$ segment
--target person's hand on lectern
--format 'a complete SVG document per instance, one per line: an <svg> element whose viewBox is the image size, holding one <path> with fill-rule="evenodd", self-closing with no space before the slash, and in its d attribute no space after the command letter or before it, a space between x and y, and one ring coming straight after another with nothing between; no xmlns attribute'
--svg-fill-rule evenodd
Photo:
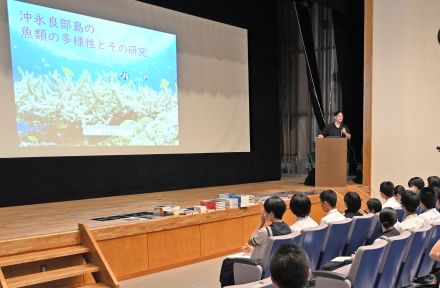
<svg viewBox="0 0 440 288"><path fill-rule="evenodd" d="M316 137L319 138L323 138L325 137L321 134L320 134Z"/></svg>

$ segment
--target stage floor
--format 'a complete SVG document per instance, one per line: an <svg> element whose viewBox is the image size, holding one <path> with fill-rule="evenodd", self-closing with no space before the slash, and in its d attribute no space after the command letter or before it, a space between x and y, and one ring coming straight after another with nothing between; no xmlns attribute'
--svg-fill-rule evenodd
<svg viewBox="0 0 440 288"><path fill-rule="evenodd" d="M199 204L200 200L216 198L218 194L230 192L257 195L263 195L279 192L323 190L330 187L322 187L304 186L302 178L284 178L278 181L262 182L180 190L98 198L81 200L0 208L0 241L21 238L78 230L78 223L88 224L91 229L123 224L127 224L127 220L97 221L90 219L94 218L122 214L140 212L151 210L155 205L178 205L183 208ZM355 191L362 194L363 199L369 198L369 187L350 182L346 187L331 187L342 196L349 191Z"/></svg>

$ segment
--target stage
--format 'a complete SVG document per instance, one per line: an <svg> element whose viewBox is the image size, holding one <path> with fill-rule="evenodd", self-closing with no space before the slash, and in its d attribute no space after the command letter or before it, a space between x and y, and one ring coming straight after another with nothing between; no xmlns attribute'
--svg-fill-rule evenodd
<svg viewBox="0 0 440 288"><path fill-rule="evenodd" d="M218 194L229 192L258 195L265 195L281 192L290 192L303 191L316 194L325 189L334 189L338 194L338 209L342 212L344 208L342 198L349 191L358 192L363 200L368 199L370 194L369 187L349 182L345 187L315 187L302 185L304 179L294 178L284 178L277 181L222 186L150 193L42 204L0 208L0 256L22 253L79 244L78 223L87 224L103 252L113 271L119 279L126 279L141 275L208 259L236 251L248 238L258 224L261 211L261 205L238 209L234 209L183 216L171 216L150 220L137 220L129 221L121 219L102 222L90 219L101 217L152 210L155 205L178 205L182 208L200 204L200 200L216 198ZM318 222L323 215L317 195L311 195L312 209L311 216ZM284 219L289 223L296 221L289 210Z"/></svg>

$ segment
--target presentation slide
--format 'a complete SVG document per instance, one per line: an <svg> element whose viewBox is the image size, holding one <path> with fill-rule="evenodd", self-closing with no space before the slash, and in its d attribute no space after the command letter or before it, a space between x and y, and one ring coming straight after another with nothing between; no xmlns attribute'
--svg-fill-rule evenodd
<svg viewBox="0 0 440 288"><path fill-rule="evenodd" d="M114 22L13 0L7 0L8 13L17 131L19 147L58 146L130 146L179 145L179 126L178 113L176 35Z"/></svg>
<svg viewBox="0 0 440 288"><path fill-rule="evenodd" d="M213 21L133 0L0 0L0 38L3 44L0 54L0 128L2 139L0 158L77 156L219 153L250 152L249 74L248 67L248 37L246 29Z"/></svg>

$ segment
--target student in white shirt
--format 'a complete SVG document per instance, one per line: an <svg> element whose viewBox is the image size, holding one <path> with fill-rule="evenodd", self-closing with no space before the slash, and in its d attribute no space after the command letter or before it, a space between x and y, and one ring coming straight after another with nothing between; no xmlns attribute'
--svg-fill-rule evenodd
<svg viewBox="0 0 440 288"><path fill-rule="evenodd" d="M424 180L422 178L418 177L413 177L408 181L408 185L409 189L415 191L415 192L419 192L425 185Z"/></svg>
<svg viewBox="0 0 440 288"><path fill-rule="evenodd" d="M309 216L311 209L311 202L307 195L301 192L299 192L294 194L290 201L290 209L297 218L297 220L294 224L290 226L292 232L300 232L304 229L317 227L319 225Z"/></svg>
<svg viewBox="0 0 440 288"><path fill-rule="evenodd" d="M382 208L386 208L387 207L395 209L401 208L401 204L395 200L394 195L394 184L389 181L385 181L380 184L380 193L381 197L386 201L382 204Z"/></svg>
<svg viewBox="0 0 440 288"><path fill-rule="evenodd" d="M365 211L366 214L375 214L381 212L382 208L382 204L379 199L375 198L370 198L367 202L366 204L367 208Z"/></svg>
<svg viewBox="0 0 440 288"><path fill-rule="evenodd" d="M321 201L321 207L327 214L326 216L322 218L320 224L327 224L344 220L346 219L336 208L337 199L337 195L335 191L331 190L326 190L322 192L321 192L319 196Z"/></svg>
<svg viewBox="0 0 440 288"><path fill-rule="evenodd" d="M394 196L395 200L399 203L401 203L401 195L406 189L405 190L404 186L400 185L396 185L394 188Z"/></svg>
<svg viewBox="0 0 440 288"><path fill-rule="evenodd" d="M419 206L422 211L422 213L418 216L423 219L424 219L426 225L431 225L432 223L440 221L440 214L437 210L436 208L438 200L437 199L437 195L435 191L431 188L429 187L423 187L419 192L420 201L420 205Z"/></svg>
<svg viewBox="0 0 440 288"><path fill-rule="evenodd" d="M401 196L402 208L404 211L406 216L402 222L395 225L395 228L401 233L407 231L414 232L425 225L425 220L417 215L416 211L420 203L419 196L417 193L411 190L406 190Z"/></svg>

